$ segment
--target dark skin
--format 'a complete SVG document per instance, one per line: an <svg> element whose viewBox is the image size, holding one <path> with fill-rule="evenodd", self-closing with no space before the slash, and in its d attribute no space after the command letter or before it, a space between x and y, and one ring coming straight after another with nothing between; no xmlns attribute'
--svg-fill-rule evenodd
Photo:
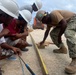
<svg viewBox="0 0 76 75"><path fill-rule="evenodd" d="M24 30L24 28L28 27L27 26L27 22L26 24L24 20L20 21L22 20L16 20L17 26L17 28L21 29L19 28L24 27L23 29ZM12 36L16 38L16 39L24 37L28 35L28 32L25 31L21 33L13 34Z"/></svg>
<svg viewBox="0 0 76 75"><path fill-rule="evenodd" d="M58 43L59 43L63 42L61 41L61 37L65 30L67 26L67 24L66 20L63 19L59 22L60 30L58 37Z"/></svg>
<svg viewBox="0 0 76 75"><path fill-rule="evenodd" d="M36 8L35 2L32 6L32 8L34 11L38 11L37 6Z"/></svg>
<svg viewBox="0 0 76 75"><path fill-rule="evenodd" d="M11 46L7 45L9 44L3 43L1 45L2 48L13 50L15 54L22 55L21 52L21 50L15 47Z"/></svg>
<svg viewBox="0 0 76 75"><path fill-rule="evenodd" d="M5 13L1 14L0 15L0 23L3 23L7 26L12 20L14 18L10 16L5 14Z"/></svg>
<svg viewBox="0 0 76 75"><path fill-rule="evenodd" d="M44 34L43 42L42 40L40 43L42 45L44 43L47 37L51 27L47 26L47 28Z"/></svg>
<svg viewBox="0 0 76 75"><path fill-rule="evenodd" d="M10 32L9 29L6 28L3 29L2 32L0 33L0 37L2 37L2 36L7 36L7 37L10 37L12 41L13 40L13 41L20 38L22 39L24 37L28 36L28 29L27 29L27 23L24 20L18 20L18 19L16 19L16 27L14 27L21 30L23 28L24 32L21 33L16 33L16 34L9 34ZM22 40L19 41L17 45L15 45L15 47L22 48L27 46L25 41ZM24 28L23 27L24 27Z"/></svg>
<svg viewBox="0 0 76 75"><path fill-rule="evenodd" d="M0 15L0 24L3 23L7 26L11 21L13 18L10 16L4 13L3 13L1 14ZM6 43L2 43L1 46L2 48L9 49L13 50L15 54L21 55L21 50L18 48L11 46ZM1 56L0 59L2 58ZM1 34L1 33L0 32L0 34Z"/></svg>
<svg viewBox="0 0 76 75"><path fill-rule="evenodd" d="M60 44L60 43L62 43L61 37L63 34L67 26L67 21L65 19L63 19L59 22L58 27L60 27L60 31L58 36L58 43ZM49 31L50 31L51 27L53 27L53 25L51 25L51 19L50 20L48 19L49 17L45 16L44 20L42 20L42 22L47 25L47 28L44 35L43 41L40 42L41 46L45 41L48 35ZM49 24L52 26L49 26ZM49 21L48 20L49 20ZM50 22L49 22L50 21Z"/></svg>
<svg viewBox="0 0 76 75"><path fill-rule="evenodd" d="M0 38L3 36L9 35L7 36L14 37L16 39L21 38L26 35L27 37L28 33L27 32L14 34L12 35L8 34L10 31L6 28L4 28L0 34ZM17 28L22 26L23 25L25 25L26 28L25 22L23 21L16 20L17 26ZM20 29L21 28L19 28L19 29Z"/></svg>
<svg viewBox="0 0 76 75"><path fill-rule="evenodd" d="M14 54L21 55L22 55L21 52L22 51L18 48L11 46L10 47L7 43L3 43L2 42L1 47L7 49L8 50L9 49L14 51ZM13 55L7 55L9 56L3 55L1 57L0 55L0 60L7 58Z"/></svg>

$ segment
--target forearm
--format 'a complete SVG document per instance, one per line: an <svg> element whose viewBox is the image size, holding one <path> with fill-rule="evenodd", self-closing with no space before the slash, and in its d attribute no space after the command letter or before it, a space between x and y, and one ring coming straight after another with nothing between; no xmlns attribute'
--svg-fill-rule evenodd
<svg viewBox="0 0 76 75"><path fill-rule="evenodd" d="M61 37L65 31L65 30L67 26L67 22L64 20L63 19L60 23L60 31L58 37L58 43L62 43Z"/></svg>
<svg viewBox="0 0 76 75"><path fill-rule="evenodd" d="M23 34L22 32L22 37L28 36L29 33L28 32L24 32Z"/></svg>
<svg viewBox="0 0 76 75"><path fill-rule="evenodd" d="M67 26L67 24L66 20L62 19L59 23L60 29L59 36L63 36L62 35L64 32Z"/></svg>
<svg viewBox="0 0 76 75"><path fill-rule="evenodd" d="M9 30L7 29L3 29L0 34L0 38L7 35L9 32Z"/></svg>
<svg viewBox="0 0 76 75"><path fill-rule="evenodd" d="M47 29L44 35L43 41L45 41L48 35L49 31Z"/></svg>
<svg viewBox="0 0 76 75"><path fill-rule="evenodd" d="M1 44L1 47L6 49L9 50L7 49L13 50L15 54L21 55L21 50L18 48L11 46L6 43L2 43L4 44Z"/></svg>
<svg viewBox="0 0 76 75"><path fill-rule="evenodd" d="M11 46L6 43L2 43L1 46L3 48L7 49L11 49L12 51L13 47L14 46Z"/></svg>
<svg viewBox="0 0 76 75"><path fill-rule="evenodd" d="M5 35L0 33L0 38L3 36Z"/></svg>
<svg viewBox="0 0 76 75"><path fill-rule="evenodd" d="M27 33L21 33L16 35L17 37L16 38L18 39L24 37L28 35Z"/></svg>
<svg viewBox="0 0 76 75"><path fill-rule="evenodd" d="M68 25L63 25L60 29L59 35L57 36L62 36L63 32L64 33L67 26Z"/></svg>

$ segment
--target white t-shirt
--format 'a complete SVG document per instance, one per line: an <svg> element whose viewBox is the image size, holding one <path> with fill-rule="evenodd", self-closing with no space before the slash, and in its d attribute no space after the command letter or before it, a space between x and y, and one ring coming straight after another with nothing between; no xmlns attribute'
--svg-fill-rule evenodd
<svg viewBox="0 0 76 75"><path fill-rule="evenodd" d="M1 37L0 40L0 44L5 43L6 42L4 37ZM2 23L1 25L0 23L0 33L2 31L3 27Z"/></svg>

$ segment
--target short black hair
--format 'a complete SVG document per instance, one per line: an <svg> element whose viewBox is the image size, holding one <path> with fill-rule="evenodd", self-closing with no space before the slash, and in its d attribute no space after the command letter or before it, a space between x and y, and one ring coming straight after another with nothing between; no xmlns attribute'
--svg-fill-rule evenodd
<svg viewBox="0 0 76 75"><path fill-rule="evenodd" d="M33 3L32 7L34 11L38 11L38 9L35 3Z"/></svg>
<svg viewBox="0 0 76 75"><path fill-rule="evenodd" d="M24 18L20 15L22 14L19 14L18 19L19 20L24 20Z"/></svg>

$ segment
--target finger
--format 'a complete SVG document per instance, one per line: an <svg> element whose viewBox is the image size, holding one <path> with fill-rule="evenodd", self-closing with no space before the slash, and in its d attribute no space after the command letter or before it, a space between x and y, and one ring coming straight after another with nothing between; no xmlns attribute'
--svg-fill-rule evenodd
<svg viewBox="0 0 76 75"><path fill-rule="evenodd" d="M17 54L16 50L14 53L15 54Z"/></svg>
<svg viewBox="0 0 76 75"><path fill-rule="evenodd" d="M22 55L21 51L18 51L17 54L21 56Z"/></svg>

